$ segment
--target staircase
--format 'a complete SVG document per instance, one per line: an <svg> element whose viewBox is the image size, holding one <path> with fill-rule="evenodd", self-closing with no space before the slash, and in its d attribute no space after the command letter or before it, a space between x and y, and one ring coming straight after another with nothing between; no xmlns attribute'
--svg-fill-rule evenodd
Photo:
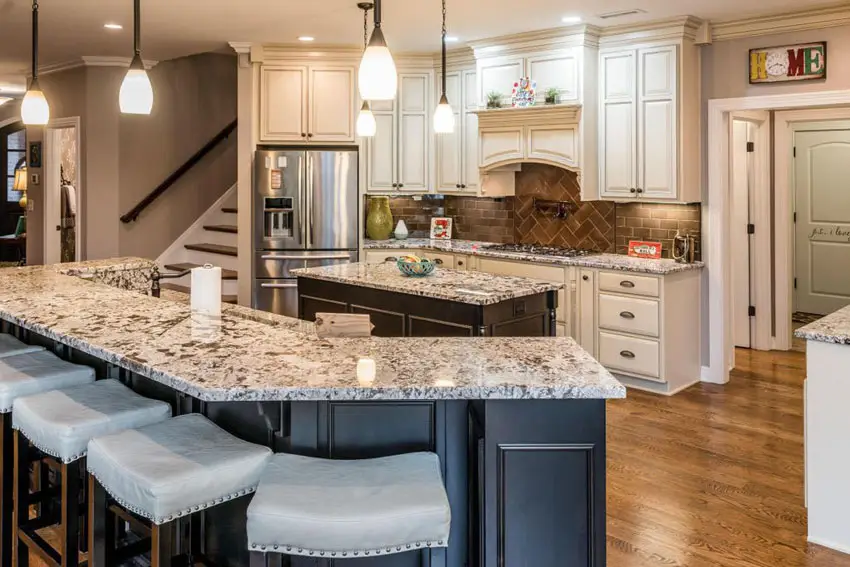
<svg viewBox="0 0 850 567"><path fill-rule="evenodd" d="M176 272L188 270L208 264L222 268L222 302L236 304L238 291L237 238L238 230L237 226L236 189L234 185L156 260L162 272ZM190 275L178 279L165 281L161 284L161 288L190 294Z"/></svg>

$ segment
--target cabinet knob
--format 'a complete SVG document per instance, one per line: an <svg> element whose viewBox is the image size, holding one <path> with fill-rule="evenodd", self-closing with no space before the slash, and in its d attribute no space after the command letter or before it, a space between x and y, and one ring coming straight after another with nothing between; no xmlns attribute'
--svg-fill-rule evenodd
<svg viewBox="0 0 850 567"><path fill-rule="evenodd" d="M637 188L637 193L640 194L644 192L644 190L640 188Z"/></svg>
<svg viewBox="0 0 850 567"><path fill-rule="evenodd" d="M466 185L465 184L461 184L461 188L464 189L466 188Z"/></svg>
<svg viewBox="0 0 850 567"><path fill-rule="evenodd" d="M313 137L313 133L308 133L307 136L309 138Z"/></svg>
<svg viewBox="0 0 850 567"><path fill-rule="evenodd" d="M456 184L456 188L460 189L461 188L461 184Z"/></svg>
<svg viewBox="0 0 850 567"><path fill-rule="evenodd" d="M392 187L397 188L398 186L398 184L397 183L393 183L392 186Z"/></svg>
<svg viewBox="0 0 850 567"><path fill-rule="evenodd" d="M637 189L633 188L631 188L630 191L630 193L634 193L633 194L637 192Z"/></svg>
<svg viewBox="0 0 850 567"><path fill-rule="evenodd" d="M404 184L403 183L399 183L398 186L399 188L404 187Z"/></svg>
<svg viewBox="0 0 850 567"><path fill-rule="evenodd" d="M457 264L460 266L464 265L464 262L462 260L458 260Z"/></svg>
<svg viewBox="0 0 850 567"><path fill-rule="evenodd" d="M583 281L587 281L589 280L589 276L587 275L583 275L582 278Z"/></svg>
<svg viewBox="0 0 850 567"><path fill-rule="evenodd" d="M301 137L306 137L307 135L306 133L302 132L301 135Z"/></svg>

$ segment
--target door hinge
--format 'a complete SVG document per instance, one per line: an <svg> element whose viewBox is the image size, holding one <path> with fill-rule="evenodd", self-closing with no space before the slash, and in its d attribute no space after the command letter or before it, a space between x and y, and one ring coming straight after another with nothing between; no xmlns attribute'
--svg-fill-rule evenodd
<svg viewBox="0 0 850 567"><path fill-rule="evenodd" d="M747 142L746 151L749 153L751 153L755 151L755 146L754 142Z"/></svg>
<svg viewBox="0 0 850 567"><path fill-rule="evenodd" d="M749 306L748 310L748 314L750 317L754 317L756 314L756 310L755 306Z"/></svg>
<svg viewBox="0 0 850 567"><path fill-rule="evenodd" d="M797 221L797 214L795 211L793 214L793 222L796 223Z"/></svg>
<svg viewBox="0 0 850 567"><path fill-rule="evenodd" d="M755 233L755 225L751 223L747 225L747 233L751 235Z"/></svg>
<svg viewBox="0 0 850 567"><path fill-rule="evenodd" d="M795 276L794 281L794 289L797 289L797 279Z"/></svg>
<svg viewBox="0 0 850 567"><path fill-rule="evenodd" d="M793 156L795 159L797 155L796 148L797 147L793 147Z"/></svg>

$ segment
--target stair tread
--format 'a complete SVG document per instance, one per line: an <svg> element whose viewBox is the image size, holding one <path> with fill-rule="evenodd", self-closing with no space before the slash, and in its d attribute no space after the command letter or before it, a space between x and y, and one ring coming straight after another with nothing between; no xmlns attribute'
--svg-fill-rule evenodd
<svg viewBox="0 0 850 567"><path fill-rule="evenodd" d="M208 243L199 243L195 244L188 244L184 246L185 249L190 250L232 256L238 256L237 248L233 246L229 246L225 245Z"/></svg>
<svg viewBox="0 0 850 567"><path fill-rule="evenodd" d="M202 265L189 262L184 263L168 264L164 266L166 269L174 271L181 271L190 270L201 266ZM222 279L227 280L238 280L238 272L230 269L222 268Z"/></svg>
<svg viewBox="0 0 850 567"><path fill-rule="evenodd" d="M227 213L237 214L238 212L238 208L234 207L222 207L222 212Z"/></svg>
<svg viewBox="0 0 850 567"><path fill-rule="evenodd" d="M237 234L238 230L237 226L233 225L204 225L204 230L211 231L228 233Z"/></svg>
<svg viewBox="0 0 850 567"><path fill-rule="evenodd" d="M190 294L190 288L191 287L173 283L162 283L161 288L186 294ZM238 300L237 295L232 295L222 294L222 302L230 304L237 304Z"/></svg>

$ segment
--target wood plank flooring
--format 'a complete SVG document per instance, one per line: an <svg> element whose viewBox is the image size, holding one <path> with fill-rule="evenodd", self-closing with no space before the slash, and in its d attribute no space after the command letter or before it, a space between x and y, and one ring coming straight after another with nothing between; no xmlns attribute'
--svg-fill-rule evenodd
<svg viewBox="0 0 850 567"><path fill-rule="evenodd" d="M803 421L802 392L805 364L805 354L738 350L731 383L725 386L700 384L670 398L630 390L626 400L608 403L608 567L850 567L850 556L805 543L806 519L803 492ZM42 566L36 559L31 565Z"/></svg>

